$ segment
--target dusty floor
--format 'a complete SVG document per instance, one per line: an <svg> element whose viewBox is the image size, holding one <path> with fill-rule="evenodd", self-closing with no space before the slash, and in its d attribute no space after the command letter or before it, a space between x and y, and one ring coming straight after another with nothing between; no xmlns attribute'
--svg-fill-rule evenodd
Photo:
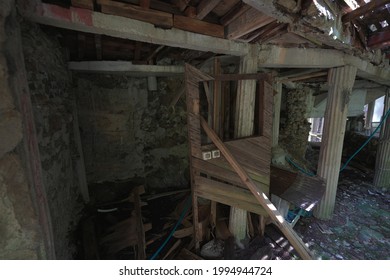
<svg viewBox="0 0 390 280"><path fill-rule="evenodd" d="M341 173L339 183L334 214L332 219L328 221L321 221L313 217L301 218L294 228L303 238L303 239L310 247L318 259L341 259L390 260L390 192L376 188L372 185L373 179L373 172L369 170L362 171L355 168L348 168Z"/></svg>

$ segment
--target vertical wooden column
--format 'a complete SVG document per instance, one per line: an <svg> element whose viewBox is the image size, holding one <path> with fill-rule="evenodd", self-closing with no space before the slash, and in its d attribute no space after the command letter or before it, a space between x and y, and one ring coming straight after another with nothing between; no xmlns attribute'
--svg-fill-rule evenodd
<svg viewBox="0 0 390 280"><path fill-rule="evenodd" d="M278 82L274 84L274 91L275 89L276 93L274 96L273 117L273 121L272 142L272 147L274 147L278 146L279 133L280 123L281 100L282 98L282 83Z"/></svg>
<svg viewBox="0 0 390 280"><path fill-rule="evenodd" d="M376 163L375 167L374 184L377 187L386 188L390 189L390 117L389 115L382 125L377 153ZM390 90L388 87L385 99L384 114L386 114L390 108Z"/></svg>
<svg viewBox="0 0 390 280"><path fill-rule="evenodd" d="M250 80L240 80L238 84L236 103L235 122L234 134L235 138L244 137L249 136L253 134L254 126L255 99L256 87L256 81ZM229 224L229 229L237 241L246 238L247 220L247 211L231 206ZM248 54L241 58L239 72L243 74L250 73L256 73L258 68L258 60L256 56L255 48L251 48Z"/></svg>
<svg viewBox="0 0 390 280"><path fill-rule="evenodd" d="M340 168L343 143L347 114L347 107L354 82L356 74L356 67L350 66L341 67L330 69L328 76L328 80L329 88L327 104L325 112L325 120L318 167L318 175L326 180L326 190L323 198L317 207L314 214L317 218L324 219L330 219L333 213L335 202L338 181Z"/></svg>

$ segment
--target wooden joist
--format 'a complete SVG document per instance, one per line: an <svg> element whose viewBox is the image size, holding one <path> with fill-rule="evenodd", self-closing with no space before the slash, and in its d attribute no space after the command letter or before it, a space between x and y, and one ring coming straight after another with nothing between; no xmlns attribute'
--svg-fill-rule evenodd
<svg viewBox="0 0 390 280"><path fill-rule="evenodd" d="M265 210L273 221L284 234L296 250L302 259L311 259L313 258L310 251L288 223L284 219L277 209L263 192L256 185L232 154L226 147L224 144L215 133L208 125L204 118L200 116L201 122L201 126L205 131L208 136L218 148L224 156L232 166L237 173L241 179L252 193L256 199Z"/></svg>
<svg viewBox="0 0 390 280"><path fill-rule="evenodd" d="M237 39L247 34L268 24L276 20L275 19L264 14L252 8L246 11L227 26L227 39Z"/></svg>
<svg viewBox="0 0 390 280"><path fill-rule="evenodd" d="M77 7L83 8L87 9L92 10L94 9L94 5L93 0L71 0L72 6Z"/></svg>
<svg viewBox="0 0 390 280"><path fill-rule="evenodd" d="M208 161L204 161L193 157L193 167L200 172L208 175L219 180L228 182L246 189L245 183L244 185L241 180L238 176L232 169L230 166L224 165L218 165L215 160ZM268 185L269 181L267 177L262 178L253 174L248 174L263 191L268 193Z"/></svg>
<svg viewBox="0 0 390 280"><path fill-rule="evenodd" d="M342 21L344 23L349 22L365 14L373 11L378 8L387 4L390 3L390 0L375 0L377 1L372 1L356 9L351 12L344 15L343 14Z"/></svg>
<svg viewBox="0 0 390 280"><path fill-rule="evenodd" d="M201 20L207 16L219 3L222 0L202 0L198 6L197 9L197 13L196 18L200 20Z"/></svg>
<svg viewBox="0 0 390 280"><path fill-rule="evenodd" d="M173 18L172 14L167 13L149 9L142 8L138 6L109 0L97 0L97 4L101 5L101 9L103 13L115 15L134 19L142 21L151 23L159 27L166 28L173 28Z"/></svg>
<svg viewBox="0 0 390 280"><path fill-rule="evenodd" d="M192 32L206 35L220 38L224 38L224 29L222 25L221 25L210 23L196 19L178 15L174 15L173 20L173 27L183 30Z"/></svg>

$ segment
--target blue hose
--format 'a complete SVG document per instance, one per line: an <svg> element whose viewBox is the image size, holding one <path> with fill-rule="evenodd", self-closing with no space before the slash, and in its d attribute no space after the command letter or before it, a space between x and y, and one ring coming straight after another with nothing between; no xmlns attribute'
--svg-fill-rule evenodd
<svg viewBox="0 0 390 280"><path fill-rule="evenodd" d="M285 156L285 158L286 160L300 171L305 174L311 177L315 176L315 174L311 172L305 170L291 160L289 157Z"/></svg>
<svg viewBox="0 0 390 280"><path fill-rule="evenodd" d="M390 114L390 109L389 109L384 116L380 122L378 126L369 137L356 151L353 155L349 157L347 161L345 163L340 170L341 173L348 165L351 160L368 144L383 124ZM289 158L286 155L286 160L296 168L302 172L303 173L309 176L315 176L315 174L311 172L308 172L295 163Z"/></svg>
<svg viewBox="0 0 390 280"><path fill-rule="evenodd" d="M156 258L159 254L161 252L172 237L178 226L180 225L189 209L191 205L191 196L189 196L186 201L186 203L184 209L179 218L179 219L172 230L168 236L162 244L158 249L149 259L150 260L155 260Z"/></svg>
<svg viewBox="0 0 390 280"><path fill-rule="evenodd" d="M374 136L376 133L380 128L384 122L388 117L390 114L390 109L389 109L384 116L378 126L373 132L370 136L356 152L350 157L342 167L340 170L340 172L342 172L353 158L365 147Z"/></svg>

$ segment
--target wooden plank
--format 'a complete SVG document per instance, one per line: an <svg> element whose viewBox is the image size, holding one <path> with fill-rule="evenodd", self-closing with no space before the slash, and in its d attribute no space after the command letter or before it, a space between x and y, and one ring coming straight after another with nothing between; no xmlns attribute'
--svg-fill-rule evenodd
<svg viewBox="0 0 390 280"><path fill-rule="evenodd" d="M224 27L221 25L210 23L196 19L194 19L187 17L178 15L174 15L173 20L173 27L183 30L206 35L219 38L224 38Z"/></svg>
<svg viewBox="0 0 390 280"><path fill-rule="evenodd" d="M219 149L232 166L237 173L245 184L255 197L256 199L265 210L274 222L278 227L285 235L290 242L300 255L302 259L313 259L311 253L304 243L291 227L284 219L279 212L268 198L256 185L237 161L234 157L215 133L208 125L206 121L201 116L201 125L205 131L208 136Z"/></svg>
<svg viewBox="0 0 390 280"><path fill-rule="evenodd" d="M237 174L233 171L231 167L226 160L218 159L214 159L207 161L201 160L203 159L193 158L193 166L199 171L205 174L207 174L213 177L230 183L241 187L246 188L245 184L243 184ZM269 187L270 182L269 175L265 176L266 175L262 176L256 173L252 173L251 170L247 170L249 175L255 182L264 192L268 193Z"/></svg>
<svg viewBox="0 0 390 280"><path fill-rule="evenodd" d="M232 22L237 18L239 17L244 13L251 8L250 6L245 4L241 1L239 1L236 5L231 8L220 20L220 23L224 26L228 25Z"/></svg>
<svg viewBox="0 0 390 280"><path fill-rule="evenodd" d="M180 239L176 241L173 245L163 257L162 260L164 260L177 249L180 245L182 241L180 240L182 239Z"/></svg>
<svg viewBox="0 0 390 280"><path fill-rule="evenodd" d="M192 226L190 227L185 228L178 230L177 229L173 235L176 238L183 238L189 236L193 234L193 228Z"/></svg>
<svg viewBox="0 0 390 280"><path fill-rule="evenodd" d="M267 212L263 208L257 201L250 191L241 188L226 184L218 182L217 181L198 176L196 176L195 181L195 186L194 190L197 196L231 206L238 207L247 211L261 215L267 215Z"/></svg>
<svg viewBox="0 0 390 280"><path fill-rule="evenodd" d="M150 4L151 0L140 0L140 4L139 2L140 7L147 9L151 8L150 7Z"/></svg>
<svg viewBox="0 0 390 280"><path fill-rule="evenodd" d="M198 6L197 9L197 13L196 18L200 20L204 19L219 3L222 0L202 0Z"/></svg>
<svg viewBox="0 0 390 280"><path fill-rule="evenodd" d="M103 13L111 14L121 16L138 20L151 23L157 26L165 28L173 28L173 17L171 14L154 10L146 9L142 8L138 6L109 0L97 0L97 3L101 5L101 9Z"/></svg>
<svg viewBox="0 0 390 280"><path fill-rule="evenodd" d="M182 12L187 8L191 0L175 0L173 1L175 4L180 10Z"/></svg>
<svg viewBox="0 0 390 280"><path fill-rule="evenodd" d="M93 0L71 0L71 2L72 6L77 7L84 8L86 9L93 10L94 8Z"/></svg>
<svg viewBox="0 0 390 280"><path fill-rule="evenodd" d="M275 19L266 15L255 9L251 8L243 13L240 17L237 18L227 26L227 39L237 39L247 34L268 24L274 21Z"/></svg>
<svg viewBox="0 0 390 280"><path fill-rule="evenodd" d="M198 198L194 190L195 182L195 177L199 175L198 171L194 169L192 161L194 157L202 158L201 157L200 122L199 121L199 95L198 84L205 78L209 78L210 76L203 73L194 67L186 63L185 68L185 81L187 113L188 134L189 146L190 160L190 174L192 197L193 221L194 243L196 251L200 250L200 243L202 239L201 233L202 235L201 229L199 226L199 215Z"/></svg>
<svg viewBox="0 0 390 280"><path fill-rule="evenodd" d="M266 79L270 78L268 74L256 73L253 74L227 74L215 75L214 79L220 81L229 81L248 80L259 80Z"/></svg>
<svg viewBox="0 0 390 280"><path fill-rule="evenodd" d="M363 15L372 11L375 11L377 8L382 7L389 3L390 3L390 0L375 0L377 1L372 1L356 9L351 12L344 15L343 14L342 21L344 23L349 22Z"/></svg>

